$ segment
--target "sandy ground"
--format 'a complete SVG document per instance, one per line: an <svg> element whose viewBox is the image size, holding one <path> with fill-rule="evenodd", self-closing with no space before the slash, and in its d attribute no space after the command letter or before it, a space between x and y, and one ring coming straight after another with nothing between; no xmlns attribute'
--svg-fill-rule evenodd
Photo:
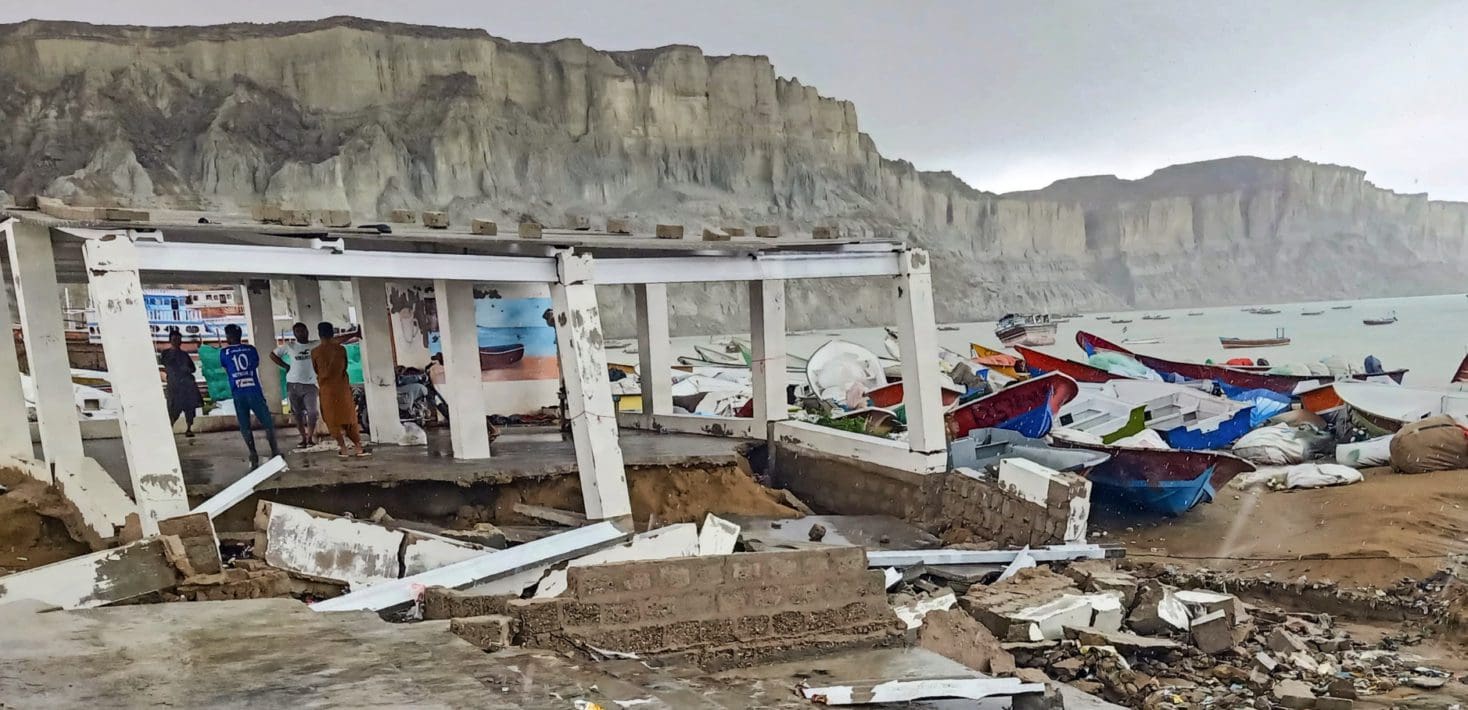
<svg viewBox="0 0 1468 710"><path fill-rule="evenodd" d="M1107 537L1092 537L1095 542L1124 543L1134 558L1198 565L1284 579L1306 575L1312 579L1356 585L1386 586L1404 577L1420 578L1454 565L1452 555L1468 555L1468 471L1449 471L1412 475L1397 474L1385 468L1366 470L1363 483L1324 489L1277 492L1259 486L1245 491L1230 486L1210 505L1202 505L1182 516L1170 519L1129 515L1098 506L1092 516L1092 529L1107 531Z"/></svg>
<svg viewBox="0 0 1468 710"><path fill-rule="evenodd" d="M71 538L62 519L70 511L59 494L51 486L40 483L13 469L0 468L0 485L7 491L0 495L0 573L29 569L90 552L90 547Z"/></svg>
<svg viewBox="0 0 1468 710"><path fill-rule="evenodd" d="M733 465L695 468L649 467L628 471L628 483L634 521L643 526L653 517L660 524L702 521L707 514L757 516L782 518L799 516L798 512L782 503L780 497ZM537 523L513 512L513 504L521 502L579 511L584 510L579 479L574 475L533 481L518 481L502 487L495 505L494 521L501 523Z"/></svg>

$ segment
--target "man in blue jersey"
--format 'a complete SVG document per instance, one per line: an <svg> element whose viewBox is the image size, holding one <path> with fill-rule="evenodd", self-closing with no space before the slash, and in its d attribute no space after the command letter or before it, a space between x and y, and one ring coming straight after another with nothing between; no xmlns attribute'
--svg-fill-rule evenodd
<svg viewBox="0 0 1468 710"><path fill-rule="evenodd" d="M224 330L228 345L220 351L220 360L229 380L239 427L249 451L251 469L259 467L259 459L251 427L251 414L264 425L272 456L279 456L273 422L257 372L260 361L259 353L254 346L241 343L242 331L238 325L229 323Z"/></svg>

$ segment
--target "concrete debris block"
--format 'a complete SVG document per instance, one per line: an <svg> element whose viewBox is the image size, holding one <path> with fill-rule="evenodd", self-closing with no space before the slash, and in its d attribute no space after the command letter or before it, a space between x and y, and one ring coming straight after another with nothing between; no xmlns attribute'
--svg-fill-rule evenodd
<svg viewBox="0 0 1468 710"><path fill-rule="evenodd" d="M446 229L449 225L449 219L446 213L435 211L425 211L421 213L421 219L424 226L436 229Z"/></svg>
<svg viewBox="0 0 1468 710"><path fill-rule="evenodd" d="M1324 675L1322 666L1309 652L1303 651L1297 651L1289 655L1289 661L1294 667L1307 674L1312 675Z"/></svg>
<svg viewBox="0 0 1468 710"><path fill-rule="evenodd" d="M219 574L223 568L218 539L210 517L205 513L191 513L185 515L159 520L159 535L177 537L188 566L192 571L185 576Z"/></svg>
<svg viewBox="0 0 1468 710"><path fill-rule="evenodd" d="M1046 510L1061 510L1065 512L1065 529L1059 537L1066 542L1085 542L1090 508L1090 486L1088 481L1074 474L1060 472L1027 459L1010 458L1000 460L997 479L1001 488L1015 494L1020 498Z"/></svg>
<svg viewBox="0 0 1468 710"><path fill-rule="evenodd" d="M1184 631L1188 629L1190 617L1185 605L1174 596L1176 590L1154 581L1149 581L1139 588L1136 603L1127 619L1127 624L1136 632L1148 635L1164 634L1173 631Z"/></svg>
<svg viewBox="0 0 1468 710"><path fill-rule="evenodd" d="M611 234L626 235L632 234L632 229L630 220L623 218L607 218L606 231Z"/></svg>
<svg viewBox="0 0 1468 710"><path fill-rule="evenodd" d="M417 216L413 210L401 209L395 209L390 211L388 218L389 223L410 224L417 222Z"/></svg>
<svg viewBox="0 0 1468 710"><path fill-rule="evenodd" d="M1092 627L1106 631L1120 631L1126 612L1126 610L1117 594L1106 592L1094 593L1086 596L1090 599L1094 615L1091 623Z"/></svg>
<svg viewBox="0 0 1468 710"><path fill-rule="evenodd" d="M484 219L471 219L471 233L476 235L487 236L496 236L498 232L497 222Z"/></svg>
<svg viewBox="0 0 1468 710"><path fill-rule="evenodd" d="M1098 607L1101 607L1102 625L1096 627L1108 631L1117 631L1120 624L1120 603L1114 596L1107 594L1083 595L1064 595L1054 601L1021 610L1012 616L1014 621L1028 622L1027 632L1028 640L1034 641L1063 639L1065 627L1081 627L1096 626Z"/></svg>
<svg viewBox="0 0 1468 710"><path fill-rule="evenodd" d="M1273 672L1278 665L1277 660L1267 652L1261 650L1254 655L1254 658L1259 667L1266 672Z"/></svg>
<svg viewBox="0 0 1468 710"><path fill-rule="evenodd" d="M808 530L808 539L812 542L819 542L824 539L827 532L827 529L822 525L818 523L813 523Z"/></svg>
<svg viewBox="0 0 1468 710"><path fill-rule="evenodd" d="M1067 627L1064 631L1065 637L1073 639L1084 645L1093 646L1110 646L1127 655L1159 655L1166 652L1180 649L1181 645L1171 639L1147 637L1123 631L1108 631L1091 627Z"/></svg>
<svg viewBox="0 0 1468 710"><path fill-rule="evenodd" d="M619 562L656 560L697 556L700 551L700 538L696 526L691 523L682 523L663 527L638 534L626 543L608 548L571 560L565 570L553 570L540 583L534 596L538 598L548 598L560 596L568 588L568 569L576 567L581 567Z"/></svg>
<svg viewBox="0 0 1468 710"><path fill-rule="evenodd" d="M280 209L281 224L285 226L311 226L312 219L310 210L300 209Z"/></svg>
<svg viewBox="0 0 1468 710"><path fill-rule="evenodd" d="M721 229L723 233L731 237L742 237L747 236L746 228L726 226Z"/></svg>
<svg viewBox="0 0 1468 710"><path fill-rule="evenodd" d="M655 236L659 239L682 239L684 236L684 227L681 225L657 224L655 230Z"/></svg>
<svg viewBox="0 0 1468 710"><path fill-rule="evenodd" d="M776 225L759 225L754 228L755 236L759 238L778 238L780 235L780 228Z"/></svg>
<svg viewBox="0 0 1468 710"><path fill-rule="evenodd" d="M813 510L792 492L787 489L780 489L775 492L780 496L782 503L789 507L806 516L816 515Z"/></svg>
<svg viewBox="0 0 1468 710"><path fill-rule="evenodd" d="M1066 595L1079 596L1081 592L1070 579L1053 572L1046 566L1019 570L1014 576L1002 582L986 586L974 585L960 600L960 606L988 628L1000 639L1009 640L1011 625L1017 629L1017 640L1029 640L1029 622L1016 618L1024 610L1057 600ZM1071 623L1076 626L1090 626L1088 618L1080 623Z"/></svg>
<svg viewBox="0 0 1468 710"><path fill-rule="evenodd" d="M711 513L706 515L703 525L698 534L698 555L703 556L725 555L732 554L739 539L740 531L740 526L716 516Z"/></svg>
<svg viewBox="0 0 1468 710"><path fill-rule="evenodd" d="M1201 615L1217 611L1223 611L1231 625L1239 623L1248 617L1242 602L1235 595L1204 590L1180 590L1175 593L1176 598L1187 606L1193 615Z"/></svg>
<svg viewBox="0 0 1468 710"><path fill-rule="evenodd" d="M957 602L956 596L951 590L939 595L917 600L893 607L893 611L909 630L917 628L921 626L926 615L931 612L951 609Z"/></svg>
<svg viewBox="0 0 1468 710"><path fill-rule="evenodd" d="M1031 695L1045 695L1045 685L1026 683L1017 678L932 678L917 680L866 681L852 684L800 688L803 697L818 704L838 706L895 703L906 703L928 699L958 698L976 700L994 697L1013 697Z"/></svg>
<svg viewBox="0 0 1468 710"><path fill-rule="evenodd" d="M127 545L0 577L0 606L17 600L35 600L63 609L93 608L127 600L175 586L179 578L176 567L169 562L164 538L154 537Z"/></svg>
<svg viewBox="0 0 1468 710"><path fill-rule="evenodd" d="M1354 706L1354 701L1350 699L1331 697L1319 697L1315 699L1313 707L1317 710L1352 710Z"/></svg>
<svg viewBox="0 0 1468 710"><path fill-rule="evenodd" d="M1304 641L1289 631L1277 626L1273 630L1268 639L1268 645L1271 650L1283 654L1308 651L1309 647Z"/></svg>
<svg viewBox="0 0 1468 710"><path fill-rule="evenodd" d="M1192 619L1190 625L1192 640L1195 646L1205 653L1212 655L1221 653L1233 647L1234 643L1231 626L1224 611L1218 610Z"/></svg>
<svg viewBox="0 0 1468 710"><path fill-rule="evenodd" d="M297 593L296 583L286 571L267 567L256 569L227 568L218 573L187 578L174 589L174 593L181 599L192 601L221 601L285 597ZM340 587L330 588L329 593L339 593Z"/></svg>
<svg viewBox="0 0 1468 710"><path fill-rule="evenodd" d="M1006 580L1015 575L1019 570L1023 569L1034 568L1037 564L1027 545L1019 551L1018 551L1013 560L1006 566L995 582L1001 582Z"/></svg>
<svg viewBox="0 0 1468 710"><path fill-rule="evenodd" d="M315 218L323 226L334 228L341 228L350 227L352 222L350 210L331 209L315 210Z"/></svg>
<svg viewBox="0 0 1468 710"><path fill-rule="evenodd" d="M839 238L839 230L835 228L826 226L818 226L813 228L812 233L812 238L819 240L827 240Z"/></svg>
<svg viewBox="0 0 1468 710"><path fill-rule="evenodd" d="M567 228L576 231L589 231L591 228L591 221L589 216L583 215L567 215L566 220Z"/></svg>
<svg viewBox="0 0 1468 710"><path fill-rule="evenodd" d="M1001 647L1000 643L989 630L962 610L953 609L928 612L917 632L917 646L932 651L980 672L995 675L1011 675L1016 669L1014 657Z"/></svg>
<svg viewBox="0 0 1468 710"><path fill-rule="evenodd" d="M84 457L72 461L55 463L52 467L55 487L75 510L78 517L75 523L67 521L68 529L74 536L79 534L92 549L104 549L115 541L134 542L142 537L138 508L112 477L95 459Z"/></svg>
<svg viewBox="0 0 1468 710"><path fill-rule="evenodd" d="M1302 681L1289 679L1277 682L1271 690L1271 694L1281 706L1288 708L1310 708L1314 706L1316 698L1310 686Z"/></svg>
<svg viewBox="0 0 1468 710"><path fill-rule="evenodd" d="M435 586L425 589L421 598L423 618L427 620L451 619L465 617L477 617L493 615L504 615L509 613L509 602L519 596L505 595L483 594Z"/></svg>
<svg viewBox="0 0 1468 710"><path fill-rule="evenodd" d="M339 517L261 500L257 509L256 529L263 534L263 543L255 553L272 566L306 576L344 582L356 589L400 578L402 570L399 554L404 544L404 533L369 522Z"/></svg>
<svg viewBox="0 0 1468 710"><path fill-rule="evenodd" d="M1329 682L1327 688L1327 694L1332 697L1346 699L1356 699L1359 694L1353 682L1350 678L1336 678Z"/></svg>
<svg viewBox="0 0 1468 710"><path fill-rule="evenodd" d="M515 513L529 517L569 527L580 527L586 525L588 521L585 515L581 513L543 506L523 503L515 503L512 508Z"/></svg>
<svg viewBox="0 0 1468 710"><path fill-rule="evenodd" d="M543 229L540 224L533 222L521 222L518 226L518 237L524 239L538 239L542 238Z"/></svg>
<svg viewBox="0 0 1468 710"><path fill-rule="evenodd" d="M1089 592L1113 592L1119 594L1122 605L1129 609L1135 604L1139 582L1135 577L1123 571L1116 569L1112 562L1105 560L1079 560L1069 564L1063 573L1076 581L1082 590Z"/></svg>
<svg viewBox="0 0 1468 710"><path fill-rule="evenodd" d="M716 242L729 241L730 237L726 234L706 228L702 230L702 240L708 242Z"/></svg>
<svg viewBox="0 0 1468 710"><path fill-rule="evenodd" d="M517 619L502 615L487 615L483 616L461 617L451 619L449 627L451 632L486 652L498 651L513 645L519 624Z"/></svg>
<svg viewBox="0 0 1468 710"><path fill-rule="evenodd" d="M256 205L251 207L250 213L252 220L269 224L279 224L281 220L280 208L276 205Z"/></svg>

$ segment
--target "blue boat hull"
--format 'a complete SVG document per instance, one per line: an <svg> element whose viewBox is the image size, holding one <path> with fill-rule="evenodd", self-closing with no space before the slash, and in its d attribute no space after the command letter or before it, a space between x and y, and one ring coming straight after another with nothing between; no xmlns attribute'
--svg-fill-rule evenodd
<svg viewBox="0 0 1468 710"><path fill-rule="evenodd" d="M1053 416L1047 404L1014 417L998 424L996 428L1018 432L1026 437L1034 439L1041 439L1048 435L1053 425Z"/></svg>
<svg viewBox="0 0 1468 710"><path fill-rule="evenodd" d="M1195 451L1225 449L1251 430L1251 421L1252 407L1245 407L1211 431L1204 431L1182 426L1160 432L1169 445L1176 449Z"/></svg>
<svg viewBox="0 0 1468 710"><path fill-rule="evenodd" d="M1114 498L1135 507L1172 516L1181 515L1202 502L1212 502L1215 492L1211 482L1215 469L1210 466L1197 477L1191 480L1159 481L1119 480L1093 471L1089 478L1095 488L1095 493L1102 498Z"/></svg>

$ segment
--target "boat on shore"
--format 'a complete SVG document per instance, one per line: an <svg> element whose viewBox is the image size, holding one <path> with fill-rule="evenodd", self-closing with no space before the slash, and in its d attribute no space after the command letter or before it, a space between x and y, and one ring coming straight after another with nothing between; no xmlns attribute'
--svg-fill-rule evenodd
<svg viewBox="0 0 1468 710"><path fill-rule="evenodd" d="M1269 315L1281 313L1281 310L1264 307L1256 307L1254 308L1245 309L1245 312L1258 315Z"/></svg>
<svg viewBox="0 0 1468 710"><path fill-rule="evenodd" d="M1048 314L1007 314L996 323L995 335L1004 346L1022 345L1033 346L1053 345L1056 341L1057 325Z"/></svg>
<svg viewBox="0 0 1468 710"><path fill-rule="evenodd" d="M1022 458L1058 471L1076 473L1084 476L1086 472L1107 460L1109 455L1098 452L1052 446L1042 439L1031 438L1010 430L994 428L973 430L967 436L956 439L949 444L949 468L968 468L978 471L997 465L1004 458Z"/></svg>
<svg viewBox="0 0 1468 710"><path fill-rule="evenodd" d="M1157 321L1166 320L1170 319L1170 316L1163 315L1159 314L1150 314L1142 316L1142 320L1147 321Z"/></svg>
<svg viewBox="0 0 1468 710"><path fill-rule="evenodd" d="M1111 322L1114 324L1126 324L1134 322L1129 319L1113 319Z"/></svg>
<svg viewBox="0 0 1468 710"><path fill-rule="evenodd" d="M1291 343L1291 339L1285 336L1282 328L1276 330L1275 336L1271 338L1253 338L1219 337L1220 345L1225 349L1259 348L1285 346Z"/></svg>
<svg viewBox="0 0 1468 710"><path fill-rule="evenodd" d="M1023 379L1029 375L1021 367L1024 363L1018 358L998 350L987 347L977 343L971 343L970 347L974 357L973 362L1001 375L1014 379Z"/></svg>
<svg viewBox="0 0 1468 710"><path fill-rule="evenodd" d="M1001 428L1019 432L1031 438L1040 438L1048 434L1059 409L1077 395L1079 388L1075 381L1060 373L1049 373L1038 377L1020 381L986 396L953 405L944 415L951 438L961 438L976 429L989 428Z"/></svg>
<svg viewBox="0 0 1468 710"><path fill-rule="evenodd" d="M1373 433L1388 434L1396 432L1404 425L1439 414L1468 415L1468 392L1462 391L1417 389L1372 382L1338 382L1334 384L1335 394L1351 411L1355 420Z"/></svg>
<svg viewBox="0 0 1468 710"><path fill-rule="evenodd" d="M1190 312L1186 315L1191 317L1196 316L1201 316L1205 314L1202 312Z"/></svg>
<svg viewBox="0 0 1468 710"><path fill-rule="evenodd" d="M1126 379L1125 375L1117 375L1085 363L1056 357L1030 348L1016 345L1015 349L1020 355L1024 365L1031 375L1035 376L1059 371L1077 382L1092 383L1104 383L1116 379Z"/></svg>
<svg viewBox="0 0 1468 710"><path fill-rule="evenodd" d="M1146 410L1144 406L1131 404L1091 389L1085 389L1058 411L1055 426L1086 433L1099 437L1103 443L1109 444L1141 432L1146 426Z"/></svg>
<svg viewBox="0 0 1468 710"><path fill-rule="evenodd" d="M1109 382L1101 388L1102 393L1133 406L1142 406L1146 414L1146 426L1160 433L1170 446L1177 449L1190 450L1223 449L1250 431L1252 405L1208 394L1187 386L1152 381L1126 380Z"/></svg>
<svg viewBox="0 0 1468 710"><path fill-rule="evenodd" d="M1173 516L1185 513L1200 503L1209 502L1238 474L1255 470L1254 464L1229 454L1198 451L1181 451L1088 444L1057 439L1053 444L1060 448L1074 448L1109 454L1111 458L1091 469L1086 475L1100 498L1113 498L1133 507Z"/></svg>

